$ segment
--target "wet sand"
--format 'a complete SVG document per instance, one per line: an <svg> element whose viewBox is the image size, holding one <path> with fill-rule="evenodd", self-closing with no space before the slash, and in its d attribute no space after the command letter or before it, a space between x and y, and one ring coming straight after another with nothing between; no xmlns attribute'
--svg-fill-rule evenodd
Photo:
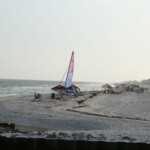
<svg viewBox="0 0 150 150"><path fill-rule="evenodd" d="M34 126L29 126L19 125L15 125L15 128L19 130L20 132L24 132L28 131L28 132L32 131L35 132L33 131L41 132L50 131L48 129Z"/></svg>

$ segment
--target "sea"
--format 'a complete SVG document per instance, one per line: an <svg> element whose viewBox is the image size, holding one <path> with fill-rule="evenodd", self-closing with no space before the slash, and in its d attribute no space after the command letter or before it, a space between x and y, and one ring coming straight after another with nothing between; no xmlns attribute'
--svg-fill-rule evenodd
<svg viewBox="0 0 150 150"><path fill-rule="evenodd" d="M57 81L39 80L29 80L11 79L0 79L0 97L4 97L14 95L27 95L34 94L35 92L43 94L48 94L54 92L50 89L53 87L59 84L61 82ZM105 83L99 82L76 82L74 83L80 86L81 91L89 91L100 90L102 86ZM64 82L61 84L64 85Z"/></svg>

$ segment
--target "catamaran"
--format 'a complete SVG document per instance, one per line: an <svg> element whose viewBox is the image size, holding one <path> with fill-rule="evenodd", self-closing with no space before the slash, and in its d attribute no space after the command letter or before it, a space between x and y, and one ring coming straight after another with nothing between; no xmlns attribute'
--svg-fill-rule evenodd
<svg viewBox="0 0 150 150"><path fill-rule="evenodd" d="M74 50L71 55L71 57L69 65L67 74L65 83L64 87L62 84L63 78L62 81L59 83L60 84L52 88L53 91L59 91L57 92L63 91L68 89L72 89L71 84L72 86L72 82L74 67Z"/></svg>

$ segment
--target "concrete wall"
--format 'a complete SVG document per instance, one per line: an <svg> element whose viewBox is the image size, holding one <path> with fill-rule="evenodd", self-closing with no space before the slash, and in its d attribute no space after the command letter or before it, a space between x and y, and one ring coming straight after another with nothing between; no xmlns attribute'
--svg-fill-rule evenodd
<svg viewBox="0 0 150 150"><path fill-rule="evenodd" d="M71 140L51 139L44 139L36 138L38 139L30 138L12 138L0 137L0 144L1 150L23 150L150 150L150 144L142 143L133 143L115 142L109 142L93 141L89 141Z"/></svg>

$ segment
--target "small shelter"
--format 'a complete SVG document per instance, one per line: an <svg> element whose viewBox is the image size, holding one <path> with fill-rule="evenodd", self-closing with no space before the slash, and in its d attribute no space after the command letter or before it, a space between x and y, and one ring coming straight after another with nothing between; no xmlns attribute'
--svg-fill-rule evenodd
<svg viewBox="0 0 150 150"><path fill-rule="evenodd" d="M120 90L117 88L119 87L113 84L105 84L102 86L105 90L104 89L104 93L120 93Z"/></svg>
<svg viewBox="0 0 150 150"><path fill-rule="evenodd" d="M66 90L68 89L64 86L62 85L58 85L52 88L51 89L51 90L59 92L62 91Z"/></svg>

